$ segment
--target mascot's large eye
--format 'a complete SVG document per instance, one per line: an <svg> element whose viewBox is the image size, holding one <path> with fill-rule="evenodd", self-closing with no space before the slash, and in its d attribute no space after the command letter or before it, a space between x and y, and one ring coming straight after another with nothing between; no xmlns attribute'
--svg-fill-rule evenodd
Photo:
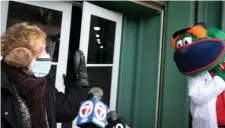
<svg viewBox="0 0 225 128"><path fill-rule="evenodd" d="M183 45L182 40L178 40L180 41L177 41L176 45L176 49L177 48Z"/></svg>
<svg viewBox="0 0 225 128"><path fill-rule="evenodd" d="M192 42L192 38L190 37L186 37L184 38L183 39L183 45L191 44Z"/></svg>

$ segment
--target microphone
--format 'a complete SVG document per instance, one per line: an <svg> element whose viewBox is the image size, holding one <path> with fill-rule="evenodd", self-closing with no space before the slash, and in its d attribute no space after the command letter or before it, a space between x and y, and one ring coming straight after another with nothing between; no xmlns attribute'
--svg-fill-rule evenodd
<svg viewBox="0 0 225 128"><path fill-rule="evenodd" d="M106 119L108 107L101 101L103 97L103 93L102 89L97 87L92 87L88 93L88 100L81 102L78 115L77 118L77 124L75 124L81 128L105 128L106 124Z"/></svg>
<svg viewBox="0 0 225 128"><path fill-rule="evenodd" d="M93 87L93 89L92 87L88 93L88 99L95 98L100 99L98 100L102 100L103 96L103 90L102 89L97 87Z"/></svg>
<svg viewBox="0 0 225 128"><path fill-rule="evenodd" d="M109 113L108 111L107 118L108 123L106 127L107 128L129 128L129 127L124 118L118 116L118 114L114 111L110 111Z"/></svg>

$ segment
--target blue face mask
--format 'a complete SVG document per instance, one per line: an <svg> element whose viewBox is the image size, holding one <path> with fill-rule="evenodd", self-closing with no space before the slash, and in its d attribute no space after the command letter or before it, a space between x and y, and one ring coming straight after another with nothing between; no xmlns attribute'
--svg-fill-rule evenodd
<svg viewBox="0 0 225 128"><path fill-rule="evenodd" d="M44 77L48 75L51 67L51 58L49 54L47 54L45 55L40 57L36 59L31 62L28 68L30 69L36 78Z"/></svg>

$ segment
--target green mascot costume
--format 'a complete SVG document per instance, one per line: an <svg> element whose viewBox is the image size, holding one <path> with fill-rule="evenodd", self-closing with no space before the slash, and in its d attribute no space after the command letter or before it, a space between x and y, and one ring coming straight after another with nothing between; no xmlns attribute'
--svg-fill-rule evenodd
<svg viewBox="0 0 225 128"><path fill-rule="evenodd" d="M176 64L179 71L188 77L189 90L190 102L190 109L192 117L192 124L193 128L225 128L225 33L218 29L207 23L201 22L203 23L198 23L187 28L178 31L174 33L172 40L172 46L174 50L174 54L173 58Z"/></svg>

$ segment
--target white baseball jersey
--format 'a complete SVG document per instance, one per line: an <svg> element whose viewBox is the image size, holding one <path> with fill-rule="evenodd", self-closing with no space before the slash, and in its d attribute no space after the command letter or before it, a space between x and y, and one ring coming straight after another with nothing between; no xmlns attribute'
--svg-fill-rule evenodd
<svg viewBox="0 0 225 128"><path fill-rule="evenodd" d="M195 77L189 77L188 80L189 87L190 105L190 109L192 117L192 124L193 128L218 128L216 110L216 104L217 96L221 94L225 89L225 84L224 80L220 77L219 76L215 76L212 78L209 72L207 72Z"/></svg>

